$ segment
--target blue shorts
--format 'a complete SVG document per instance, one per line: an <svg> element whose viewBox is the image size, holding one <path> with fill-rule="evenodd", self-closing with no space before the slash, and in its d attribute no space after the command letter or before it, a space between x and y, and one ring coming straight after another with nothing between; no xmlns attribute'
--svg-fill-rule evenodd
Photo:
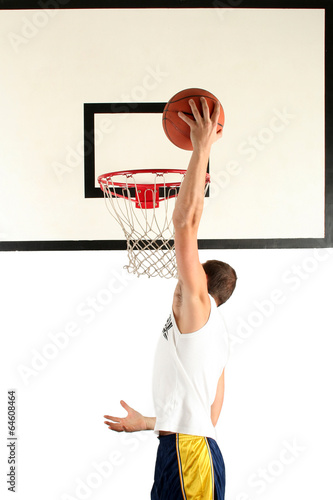
<svg viewBox="0 0 333 500"><path fill-rule="evenodd" d="M225 494L225 467L223 458L218 445L214 439L182 434L171 434L157 437L160 442L158 446L153 487L151 491L151 500L224 500Z"/></svg>

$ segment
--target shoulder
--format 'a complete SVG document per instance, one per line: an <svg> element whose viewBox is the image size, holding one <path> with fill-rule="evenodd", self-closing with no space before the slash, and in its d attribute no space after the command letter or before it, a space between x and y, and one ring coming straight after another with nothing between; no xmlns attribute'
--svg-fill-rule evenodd
<svg viewBox="0 0 333 500"><path fill-rule="evenodd" d="M179 330L182 334L192 333L202 328L208 321L211 311L212 306L210 297L207 290L203 290L201 294L189 293L185 286L184 288L179 280L174 293L172 310Z"/></svg>

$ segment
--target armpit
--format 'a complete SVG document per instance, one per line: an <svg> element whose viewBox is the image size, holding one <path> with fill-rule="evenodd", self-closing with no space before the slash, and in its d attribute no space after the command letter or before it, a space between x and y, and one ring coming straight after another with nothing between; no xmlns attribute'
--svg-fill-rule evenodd
<svg viewBox="0 0 333 500"><path fill-rule="evenodd" d="M178 282L178 283L175 290L174 295L174 304L177 308L178 307L182 304L183 300L182 291L180 282Z"/></svg>

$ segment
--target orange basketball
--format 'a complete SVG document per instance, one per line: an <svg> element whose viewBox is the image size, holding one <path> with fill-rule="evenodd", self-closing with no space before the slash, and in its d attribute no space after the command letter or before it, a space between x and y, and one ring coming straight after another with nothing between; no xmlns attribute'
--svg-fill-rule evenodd
<svg viewBox="0 0 333 500"><path fill-rule="evenodd" d="M202 114L202 109L200 97L205 97L211 114L218 99L212 94L206 90L194 88L182 90L171 98L164 108L162 121L164 130L170 141L178 147L185 150L194 150L190 138L190 127L178 116L178 112L181 111L192 119L194 119L188 100L193 99L200 113ZM217 132L223 129L225 118L224 111L222 106L220 103L220 113L218 121Z"/></svg>

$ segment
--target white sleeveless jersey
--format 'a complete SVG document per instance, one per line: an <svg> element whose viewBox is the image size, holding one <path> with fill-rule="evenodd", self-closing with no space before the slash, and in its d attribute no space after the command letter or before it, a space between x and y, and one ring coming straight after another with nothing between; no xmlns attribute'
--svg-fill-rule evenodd
<svg viewBox="0 0 333 500"><path fill-rule="evenodd" d="M219 312L214 299L210 295L211 311L207 323L200 329L192 333L180 334L172 311L158 341L155 357L153 373L153 396L156 419L155 432L164 431L216 438L216 432L211 420L211 406L215 399L218 381L226 364L229 354L229 344L227 332L224 322Z"/></svg>

